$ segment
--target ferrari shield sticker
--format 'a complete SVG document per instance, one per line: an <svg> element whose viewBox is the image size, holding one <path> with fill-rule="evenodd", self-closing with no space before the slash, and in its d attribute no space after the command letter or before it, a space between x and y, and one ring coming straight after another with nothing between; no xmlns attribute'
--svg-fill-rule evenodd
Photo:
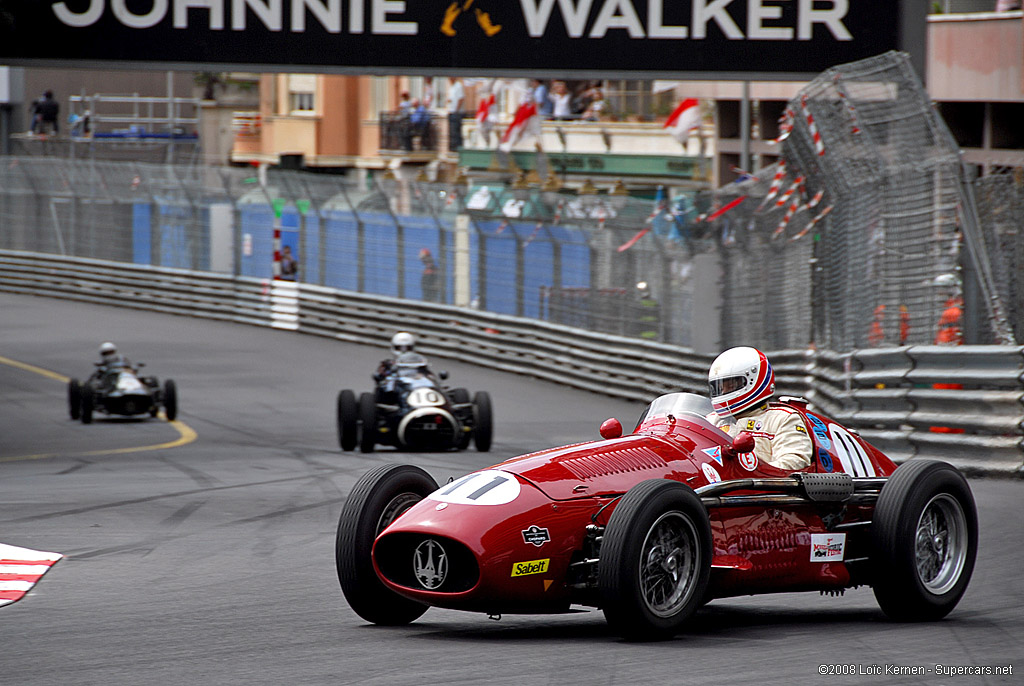
<svg viewBox="0 0 1024 686"><path fill-rule="evenodd" d="M544 573L548 571L550 562L550 558L537 560L518 562L514 563L512 568L511 577L517 577Z"/></svg>
<svg viewBox="0 0 1024 686"><path fill-rule="evenodd" d="M722 480L720 475L710 463L703 463L701 466L703 472L709 483L716 483Z"/></svg>
<svg viewBox="0 0 1024 686"><path fill-rule="evenodd" d="M498 470L485 470L480 472L472 473L443 486L427 497L436 501L467 505L501 505L514 501L520 493L520 483L514 475Z"/></svg>
<svg viewBox="0 0 1024 686"><path fill-rule="evenodd" d="M844 559L846 533L831 533L829 534L811 534L810 561L815 562L838 562Z"/></svg>
<svg viewBox="0 0 1024 686"><path fill-rule="evenodd" d="M527 529L521 532L525 543L540 547L550 540L550 535L548 529L533 525Z"/></svg>
<svg viewBox="0 0 1024 686"><path fill-rule="evenodd" d="M748 471L754 471L758 465L758 460L756 455L752 452L748 453L743 453L738 455L737 458L739 463L742 468Z"/></svg>
<svg viewBox="0 0 1024 686"><path fill-rule="evenodd" d="M703 454L704 453L713 459L719 464L723 464L722 451L721 446L717 446L713 448L702 449Z"/></svg>

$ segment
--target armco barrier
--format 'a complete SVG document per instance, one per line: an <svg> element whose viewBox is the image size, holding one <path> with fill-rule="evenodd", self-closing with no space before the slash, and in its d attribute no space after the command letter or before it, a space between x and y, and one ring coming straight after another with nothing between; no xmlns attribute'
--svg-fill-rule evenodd
<svg viewBox="0 0 1024 686"><path fill-rule="evenodd" d="M0 251L0 291L71 299L292 330L351 342L385 347L396 329L410 329L421 335L423 352L641 402L675 389L705 393L707 370L713 357L671 345L589 332L544 322L455 307L348 292L318 286L26 252ZM1007 346L917 346L839 354L826 351L792 350L769 353L776 371L778 393L806 397L815 408L855 430L899 462L917 456L945 459L970 473L1023 476L1024 348ZM935 384L957 385L960 389L934 388Z"/></svg>

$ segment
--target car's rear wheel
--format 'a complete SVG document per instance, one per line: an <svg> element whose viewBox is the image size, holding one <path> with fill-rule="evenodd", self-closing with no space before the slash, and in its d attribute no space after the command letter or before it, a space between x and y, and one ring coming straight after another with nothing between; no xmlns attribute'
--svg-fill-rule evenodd
<svg viewBox="0 0 1024 686"><path fill-rule="evenodd" d="M702 604L709 580L712 545L709 519L705 507L691 488L682 483L666 480L647 480L631 488L617 505L605 529L598 562L598 583L604 614L613 631L630 640L647 640L669 637L680 629Z"/></svg>
<svg viewBox="0 0 1024 686"><path fill-rule="evenodd" d="M336 418L339 443L342 450L347 451L354 450L358 442L358 431L359 409L354 392L346 389L339 392L336 408Z"/></svg>
<svg viewBox="0 0 1024 686"><path fill-rule="evenodd" d="M360 450L364 453L368 453L373 452L376 443L377 433L377 411L375 399L373 393L362 393L359 398L359 405L358 410L361 427L360 438Z"/></svg>
<svg viewBox="0 0 1024 686"><path fill-rule="evenodd" d="M68 396L69 412L71 420L79 420L81 411L81 387L80 382L76 379L72 378L69 382L68 387Z"/></svg>
<svg viewBox="0 0 1024 686"><path fill-rule="evenodd" d="M975 503L966 479L955 467L940 461L914 459L900 466L887 481L877 501L871 524L871 558L873 590L880 607L887 616L898 621L930 621L940 619L954 609L965 591L973 571L977 550L977 516Z"/></svg>
<svg viewBox="0 0 1024 686"><path fill-rule="evenodd" d="M176 385L173 380L165 380L162 398L162 402L167 420L172 422L176 419L178 407Z"/></svg>
<svg viewBox="0 0 1024 686"><path fill-rule="evenodd" d="M88 424L92 423L95 401L94 391L89 385L81 387L80 418L83 424Z"/></svg>
<svg viewBox="0 0 1024 686"><path fill-rule="evenodd" d="M388 464L377 467L366 474L357 482L348 496L340 518L336 540L336 567L341 588L352 609L365 620L380 625L403 625L412 622L426 611L428 607L395 594L382 583L374 570L371 555L373 544L378 535L409 508L437 489L435 480L422 469L411 465Z"/></svg>
<svg viewBox="0 0 1024 686"><path fill-rule="evenodd" d="M491 400L489 394L484 391L478 391L473 398L473 407L474 425L473 436L476 449L480 452L487 452L491 448L493 432L493 420Z"/></svg>

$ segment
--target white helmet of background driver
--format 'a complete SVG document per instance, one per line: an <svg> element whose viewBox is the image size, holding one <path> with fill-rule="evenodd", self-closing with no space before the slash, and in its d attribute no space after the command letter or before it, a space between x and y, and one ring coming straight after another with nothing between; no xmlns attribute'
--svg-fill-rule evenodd
<svg viewBox="0 0 1024 686"><path fill-rule="evenodd" d="M397 356L402 353L413 351L416 342L416 338L413 334L406 332L398 332L391 338L391 349L393 354Z"/></svg>
<svg viewBox="0 0 1024 686"><path fill-rule="evenodd" d="M716 413L721 416L738 415L767 401L774 394L775 384L774 372L766 356L755 348L743 346L729 349L718 356L713 362L709 371L710 396Z"/></svg>
<svg viewBox="0 0 1024 686"><path fill-rule="evenodd" d="M100 356L104 358L111 356L117 353L117 349L115 344L109 341L101 344L99 351Z"/></svg>

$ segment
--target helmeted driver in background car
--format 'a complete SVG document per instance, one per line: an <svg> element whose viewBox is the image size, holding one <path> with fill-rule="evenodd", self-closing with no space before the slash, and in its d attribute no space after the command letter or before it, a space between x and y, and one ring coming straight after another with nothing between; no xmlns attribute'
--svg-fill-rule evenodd
<svg viewBox="0 0 1024 686"><path fill-rule="evenodd" d="M393 335L391 339L391 346L392 358L382 360L372 378L378 382L383 379L394 370L395 359L400 355L407 352L413 352L415 347L416 339L414 335L408 332L400 331Z"/></svg>
<svg viewBox="0 0 1024 686"><path fill-rule="evenodd" d="M733 437L743 430L753 435L755 444L754 452L758 459L780 469L791 471L803 469L811 464L813 445L799 412L784 406L768 407L775 387L774 372L766 356L755 348L743 346L729 349L715 359L709 371L710 394L714 410L708 419Z"/></svg>
<svg viewBox="0 0 1024 686"><path fill-rule="evenodd" d="M111 385L113 380L113 372L124 367L131 368L131 364L127 359L118 353L116 345L112 342L107 341L101 344L99 348L100 359L95 364L97 368L90 379L90 382L96 384Z"/></svg>

